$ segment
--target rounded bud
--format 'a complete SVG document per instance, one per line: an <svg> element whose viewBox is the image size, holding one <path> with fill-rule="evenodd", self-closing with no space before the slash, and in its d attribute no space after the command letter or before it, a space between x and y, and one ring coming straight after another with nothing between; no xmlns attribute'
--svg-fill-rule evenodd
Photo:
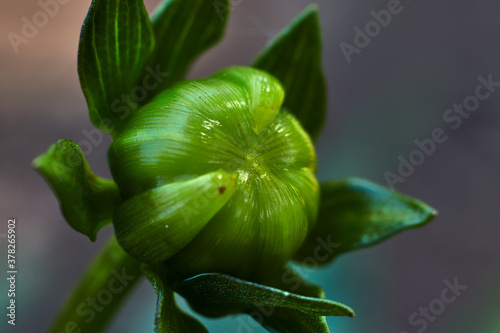
<svg viewBox="0 0 500 333"><path fill-rule="evenodd" d="M252 68L237 67L222 71L208 79L183 82L161 93L136 113L110 147L109 156L111 170L125 201L116 211L113 221L119 242L127 252L141 261L150 262L164 261L184 278L206 272L219 272L243 278L258 279L282 267L300 247L317 216L319 189L315 176L316 156L310 139L297 120L282 107L284 92L279 82L269 74Z"/></svg>

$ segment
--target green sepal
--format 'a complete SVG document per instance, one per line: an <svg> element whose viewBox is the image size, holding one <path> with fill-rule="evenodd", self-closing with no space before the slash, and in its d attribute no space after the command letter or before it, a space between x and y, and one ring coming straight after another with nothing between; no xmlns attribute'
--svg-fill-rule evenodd
<svg viewBox="0 0 500 333"><path fill-rule="evenodd" d="M353 178L334 182L321 184L321 195L318 219L316 225L310 232L307 239L293 260L303 261L309 258L316 258L319 265L330 263L338 254L371 246L381 242L403 231L423 226L435 217L437 213L434 209L419 200L409 197L362 179Z"/></svg>
<svg viewBox="0 0 500 333"><path fill-rule="evenodd" d="M235 192L237 183L237 176L233 174L220 170L189 180L176 182L148 190L127 200L116 209L113 221L117 238L120 244L128 254L142 262L151 263L157 263L168 259L186 246L227 202Z"/></svg>
<svg viewBox="0 0 500 333"><path fill-rule="evenodd" d="M154 333L208 333L208 330L199 322L194 318L190 316L177 307L174 296L174 291L171 289L166 281L167 269L164 265L155 265L154 268L144 264L140 267L153 286L157 295L157 301L154 324Z"/></svg>
<svg viewBox="0 0 500 333"><path fill-rule="evenodd" d="M322 46L320 20L317 7L313 5L306 9L287 27L259 54L254 62L253 67L264 70L278 78L282 84L286 93L284 107L292 113L301 123L313 140L317 139L325 122L327 97L326 84L322 68Z"/></svg>
<svg viewBox="0 0 500 333"><path fill-rule="evenodd" d="M142 94L144 89L139 83L154 48L155 42L152 26L142 0L93 0L83 25L80 38L78 57L78 72L82 89L88 104L90 117L95 126L104 130L113 135L120 129L138 104L138 100L143 98Z"/></svg>
<svg viewBox="0 0 500 333"><path fill-rule="evenodd" d="M155 50L149 63L153 67L158 66L162 72L167 72L168 76L161 81L148 96L148 100L159 92L184 78L190 67L197 58L214 45L223 37L228 20L228 15L221 16L217 9L221 6L231 7L230 0L211 1L203 0L167 0L162 2L152 15L151 19L157 41Z"/></svg>
<svg viewBox="0 0 500 333"><path fill-rule="evenodd" d="M188 300L193 309L207 316L216 317L239 313L248 313L253 311L255 307L266 308L296 310L303 313L320 316L353 316L354 312L349 307L333 301L312 297L303 296L263 285L243 280L227 275L215 273L205 273L185 280L174 285L173 289Z"/></svg>
<svg viewBox="0 0 500 333"><path fill-rule="evenodd" d="M114 182L96 176L91 170L83 154L77 144L64 138L52 145L47 152L36 158L33 162L34 168L42 175L52 188L58 198L64 217L73 228L89 237L91 241L95 241L99 230L111 222L114 208L121 202L119 190Z"/></svg>

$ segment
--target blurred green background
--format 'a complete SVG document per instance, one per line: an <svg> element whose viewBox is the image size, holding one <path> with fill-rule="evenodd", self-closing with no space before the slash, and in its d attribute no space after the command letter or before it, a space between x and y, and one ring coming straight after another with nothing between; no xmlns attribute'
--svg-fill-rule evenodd
<svg viewBox="0 0 500 333"><path fill-rule="evenodd" d="M455 130L442 119L445 111L474 93L480 75L500 82L500 3L486 0L470 1L402 0L402 9L348 64L339 45L343 42L353 44L356 26L362 28L373 19L371 12L386 9L390 1L355 1L317 0L321 12L324 41L324 66L329 88L329 108L328 121L318 146L320 180L358 176L386 185L385 171L397 173L399 155L407 158L416 147L414 140L428 138L434 128L443 128L448 137L404 182L396 185L396 189L423 200L439 210L439 217L425 228L405 233L377 247L345 255L327 268L301 271L312 281L323 285L328 298L348 304L356 310L356 318L328 318L332 331L346 333L362 332L407 333L419 332L438 333L500 333L498 314L500 310L500 167L500 91L494 92ZM85 139L83 131L92 129L76 72L76 60L79 32L91 0L68 1L16 54L6 36L11 32L20 34L24 17L30 18L41 9L36 0L11 1L1 0L0 23L0 253L6 253L6 242L2 235L6 233L8 218L17 217L18 245L17 326L7 325L5 313L7 284L5 277L0 279L0 332L43 332L80 274L111 232L110 228L101 233L96 244L71 229L62 218L57 202L47 185L31 168L32 159L61 137L77 141ZM311 2L303 0L239 0L233 2L230 24L224 41L205 55L192 70L190 78L204 77L223 67L249 64L264 44ZM143 280L108 332L151 332L156 296L148 282ZM446 281L456 279L468 288L427 325L410 325L410 316L440 297ZM203 320L213 332L260 332L246 316L217 320ZM106 159L108 141L94 148L87 159L98 175L109 176ZM6 272L6 258L2 255L0 272ZM145 1L151 11L159 1Z"/></svg>

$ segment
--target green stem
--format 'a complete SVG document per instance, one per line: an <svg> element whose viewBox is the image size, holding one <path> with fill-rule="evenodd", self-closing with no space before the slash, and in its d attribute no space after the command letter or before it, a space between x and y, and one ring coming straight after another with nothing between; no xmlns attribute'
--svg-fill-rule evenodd
<svg viewBox="0 0 500 333"><path fill-rule="evenodd" d="M142 275L139 263L124 252L113 235L107 243L89 266L70 296L66 301L50 328L49 333L74 332L84 333L89 332L96 333L103 332L117 310Z"/></svg>

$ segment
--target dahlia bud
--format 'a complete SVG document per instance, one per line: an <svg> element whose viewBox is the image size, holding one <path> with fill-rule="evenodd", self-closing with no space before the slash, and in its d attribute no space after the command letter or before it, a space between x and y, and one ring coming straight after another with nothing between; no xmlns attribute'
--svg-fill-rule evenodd
<svg viewBox="0 0 500 333"><path fill-rule="evenodd" d="M282 107L284 91L277 79L263 71L241 67L224 70L208 79L184 82L162 92L139 110L116 137L109 151L109 160L113 176L125 201L116 209L113 221L119 243L128 253L143 262L153 263L168 261L168 265L184 278L206 272L219 272L243 278L257 279L282 267L299 249L316 218L319 198L319 188L315 177L316 157L312 142L297 120Z"/></svg>
<svg viewBox="0 0 500 333"><path fill-rule="evenodd" d="M327 94L326 83L322 68L321 28L317 6L310 6L271 41L252 63L253 68L239 67L226 69L207 79L185 82L185 76L193 62L223 36L231 1L180 0L164 1L150 18L142 0L93 0L82 28L78 54L78 73L93 124L114 137L108 154L113 180L102 179L92 172L81 149L72 140L59 140L33 162L34 166L50 184L59 200L66 220L75 229L95 241L98 231L110 223L114 225L115 235L90 267L54 323L52 331L64 331L70 322L84 331L101 332L127 292L120 293L90 324L75 312L84 297L106 288L116 271L131 267L136 279L141 271L148 277L158 295L154 326L155 333L184 332L207 332L204 326L175 306L175 292L184 297L193 310L204 316L216 318L241 313L249 314L268 330L275 332L330 332L324 316L355 316L348 306L326 299L322 289L306 282L285 263L290 259L299 264L325 265L344 253L374 245L403 231L425 225L435 216L436 211L422 202L366 181L352 178L318 184L315 177L316 157L311 138L317 139L325 122Z"/></svg>

